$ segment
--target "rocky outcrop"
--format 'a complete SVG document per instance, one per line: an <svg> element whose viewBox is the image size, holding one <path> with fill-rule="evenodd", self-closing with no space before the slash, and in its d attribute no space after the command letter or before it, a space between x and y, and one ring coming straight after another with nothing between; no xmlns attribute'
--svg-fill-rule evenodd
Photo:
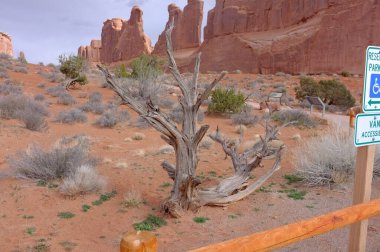
<svg viewBox="0 0 380 252"><path fill-rule="evenodd" d="M143 54L149 54L153 51L150 38L144 33L142 16L144 12L138 7L136 6L131 9L131 15L129 20L119 18L115 18L107 20L103 23L101 38L101 40L92 40L90 46L81 46L78 50L78 55L83 57L92 62L99 62L108 64L121 61L128 61Z"/></svg>
<svg viewBox="0 0 380 252"><path fill-rule="evenodd" d="M100 40L92 40L89 46L83 46L79 47L78 52L78 56L80 56L84 58L90 62L97 63L101 62L100 61L101 42Z"/></svg>
<svg viewBox="0 0 380 252"><path fill-rule="evenodd" d="M118 18L112 18L114 19L106 20L103 24L103 26L101 34L101 40L102 48L101 52L100 57L102 63L112 63L114 58L114 52L117 44L121 35L121 31L124 23L126 20Z"/></svg>
<svg viewBox="0 0 380 252"><path fill-rule="evenodd" d="M13 51L12 40L10 36L11 35L5 34L7 33L0 32L0 53L2 53L6 54L10 56L13 56Z"/></svg>
<svg viewBox="0 0 380 252"><path fill-rule="evenodd" d="M109 63L121 61L127 61L136 57L142 54L150 54L152 50L151 41L149 37L144 33L142 16L144 12L138 7L136 6L132 8L131 15L129 20L117 19L107 20L104 24L102 31L102 40L101 38L102 49L100 54L101 62L105 63Z"/></svg>
<svg viewBox="0 0 380 252"><path fill-rule="evenodd" d="M129 20L123 23L121 35L115 49L114 56L114 61L127 61L143 54L150 54L153 49L151 45L151 39L144 33L142 16L143 14L142 10L138 7L134 6L131 12L131 16Z"/></svg>
<svg viewBox="0 0 380 252"><path fill-rule="evenodd" d="M169 18L166 27L170 24L171 20L174 20L174 28L172 34L173 49L176 51L177 50L199 48L201 44L201 33L203 13L204 0L188 0L188 4L184 7L183 12L176 4L171 4L168 6ZM165 30L161 34L156 44L154 49L153 54L161 55L165 55L166 51L166 43Z"/></svg>
<svg viewBox="0 0 380 252"><path fill-rule="evenodd" d="M217 0L215 8L208 13L207 25L204 30L205 41L202 45L202 71L240 70L244 72L261 73L273 73L281 71L291 73L313 73L347 71L358 74L363 73L366 47L372 44L380 44L380 34L375 32L380 23L376 13L380 12L380 1L366 0L270 0L266 1L258 0Z"/></svg>

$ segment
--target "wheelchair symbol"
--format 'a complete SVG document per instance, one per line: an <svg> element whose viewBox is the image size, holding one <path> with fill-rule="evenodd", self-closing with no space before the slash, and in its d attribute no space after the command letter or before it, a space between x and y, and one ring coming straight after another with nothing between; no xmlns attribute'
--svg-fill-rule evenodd
<svg viewBox="0 0 380 252"><path fill-rule="evenodd" d="M373 94L378 95L376 94L380 93L380 86L377 82L377 78L375 78L375 82L372 88L372 90Z"/></svg>

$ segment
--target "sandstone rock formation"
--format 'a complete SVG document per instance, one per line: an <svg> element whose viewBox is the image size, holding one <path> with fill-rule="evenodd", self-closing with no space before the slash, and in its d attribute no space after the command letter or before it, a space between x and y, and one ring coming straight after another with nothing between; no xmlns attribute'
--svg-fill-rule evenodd
<svg viewBox="0 0 380 252"><path fill-rule="evenodd" d="M115 56L114 61L126 61L134 58L139 56L144 53L149 55L153 49L151 45L151 39L144 33L142 16L143 14L142 10L138 7L134 6L131 12L130 19L124 23L122 28L121 35L117 44L114 56Z"/></svg>
<svg viewBox="0 0 380 252"><path fill-rule="evenodd" d="M79 47L78 52L78 56L80 56L88 60L89 62L98 63L100 62L101 40L92 40L89 46L83 46Z"/></svg>
<svg viewBox="0 0 380 252"><path fill-rule="evenodd" d="M112 63L120 61L127 61L139 56L142 54L150 54L153 50L150 39L144 32L143 27L142 10L136 6L131 9L131 15L129 20L118 18L109 19L104 22L101 36L101 40L92 40L90 46L80 46L77 54L87 59L91 62Z"/></svg>
<svg viewBox="0 0 380 252"><path fill-rule="evenodd" d="M357 74L363 73L366 47L372 44L380 44L380 33L374 32L380 23L380 19L376 16L380 9L380 2L372 0L241 0L216 0L216 5L214 9L209 11L207 25L204 30L205 41L202 45L202 71L240 70L244 72L263 73L272 73L279 72L298 73L302 72L311 73L348 71Z"/></svg>
<svg viewBox="0 0 380 252"><path fill-rule="evenodd" d="M176 4L172 4L168 5L169 19L166 26L166 28L173 19L175 26L172 33L173 48L176 52L176 50L199 48L201 44L201 31L203 15L204 0L188 0L188 4L185 6L183 12ZM156 44L154 49L153 54L164 55L166 54L166 43L165 30L161 34Z"/></svg>
<svg viewBox="0 0 380 252"><path fill-rule="evenodd" d="M13 50L12 41L11 37L7 34L2 32L0 32L0 53L2 53L6 54L10 56L13 56Z"/></svg>

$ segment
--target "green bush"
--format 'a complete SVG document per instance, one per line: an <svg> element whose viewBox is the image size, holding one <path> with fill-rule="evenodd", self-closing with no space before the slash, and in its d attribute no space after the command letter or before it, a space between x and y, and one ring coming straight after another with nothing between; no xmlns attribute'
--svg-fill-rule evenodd
<svg viewBox="0 0 380 252"><path fill-rule="evenodd" d="M244 106L245 102L245 98L243 94L239 92L237 94L234 89L229 89L217 88L212 92L211 97L211 101L208 107L208 111L210 112L219 113L237 113L241 112Z"/></svg>
<svg viewBox="0 0 380 252"><path fill-rule="evenodd" d="M302 100L307 96L319 96L325 104L330 105L335 105L340 106L351 107L355 105L355 100L351 93L346 87L346 86L337 80L321 80L318 82L310 77L302 77L300 80L300 86L295 88L296 94L296 98Z"/></svg>
<svg viewBox="0 0 380 252"><path fill-rule="evenodd" d="M87 77L84 73L85 65L86 67L86 62L84 58L77 56L72 55L68 56L64 55L60 55L59 57L60 67L60 72L64 74L67 78L72 79L72 84L79 83L77 84L84 85L88 83Z"/></svg>
<svg viewBox="0 0 380 252"><path fill-rule="evenodd" d="M131 75L127 70L125 64L122 64L116 68L115 71L115 76L118 78L127 78L131 77Z"/></svg>
<svg viewBox="0 0 380 252"><path fill-rule="evenodd" d="M158 58L157 56L151 55L146 55L144 54L132 61L131 65L132 69L131 77L136 79L143 80L151 79L155 79L160 75L162 74L163 61Z"/></svg>

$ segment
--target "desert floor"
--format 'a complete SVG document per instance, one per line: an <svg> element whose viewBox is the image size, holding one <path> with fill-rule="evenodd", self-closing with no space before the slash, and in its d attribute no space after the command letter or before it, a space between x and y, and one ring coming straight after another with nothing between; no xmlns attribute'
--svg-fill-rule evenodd
<svg viewBox="0 0 380 252"><path fill-rule="evenodd" d="M159 150L165 144L156 131L150 128L142 129L123 123L111 129L98 127L93 124L98 116L88 112L89 122L70 125L53 122L54 116L60 111L85 103L88 98L80 98L82 94L97 91L103 94L103 103L113 99L115 93L107 88L101 88L99 82L93 80L90 84L68 91L79 103L69 106L57 104L57 99L46 94L46 88L57 85L48 81L36 72L41 71L49 71L47 67L36 65L28 65L28 74L9 71L11 79L22 82L24 91L27 95L44 94L50 104L49 109L48 130L43 132L35 132L28 130L17 120L0 120L0 251L37 251L36 246L42 242L52 251L119 251L119 242L124 232L133 231L133 224L143 220L150 214L161 216L159 203L169 195L171 180L159 164L165 160L174 161L174 154L161 154ZM352 197L352 179L343 185L328 187L306 187L299 183L287 185L283 175L294 173L292 150L309 139L325 132L328 127L323 125L315 129L301 129L290 127L281 130L280 139L286 144L287 152L283 161L281 170L265 183L265 188L236 203L224 208L212 207L203 207L196 213L188 212L180 219L166 218L167 225L154 231L158 238L160 251L183 251L268 229L350 206ZM47 148L53 145L61 136L84 134L91 139L91 153L103 160L98 167L99 172L107 179L107 192L116 191L115 197L99 206L92 206L88 212L82 212L82 205L89 204L99 198L98 194L85 195L74 198L63 197L58 188L40 187L35 181L18 179L13 176L8 164L8 159L16 156L17 152L25 150L31 143L37 143ZM197 174L203 177L203 185L215 184L217 180L232 173L232 166L219 145L215 142L210 149L200 149L200 160ZM298 243L278 251L346 251L349 227ZM231 74L224 80L223 85L232 84L244 87L257 78L262 78L269 87L277 83L282 83L289 87L290 92L299 82L299 76L261 76L249 74ZM229 117L215 116L206 116L203 124L210 124L210 132L219 127L225 135L235 138L239 138ZM380 216L369 220L368 242L367 251L374 252L380 251ZM132 208L122 211L121 204L124 194L131 190L139 191L144 201L138 208ZM358 77L345 78L340 76L357 98L362 89L362 78ZM304 200L294 200L279 191L285 187L302 190L307 192ZM265 131L262 127L257 126L247 129L245 140ZM380 198L380 178L374 178L372 198ZM70 219L59 219L56 214L68 211L76 215ZM199 224L192 220L197 216L208 217L207 223ZM130 140L137 131L146 137L141 141ZM202 82L210 82L215 75L201 75ZM262 170L259 170L253 174L258 177L269 167L265 166ZM301 141L292 140L295 134L301 134ZM45 89L38 88L37 83L47 83ZM26 232L27 228L35 228L33 235ZM348 117L340 115L340 117L343 122ZM137 115L128 109L134 119ZM317 78L331 78L331 76L320 76ZM347 126L344 122L342 128Z"/></svg>

